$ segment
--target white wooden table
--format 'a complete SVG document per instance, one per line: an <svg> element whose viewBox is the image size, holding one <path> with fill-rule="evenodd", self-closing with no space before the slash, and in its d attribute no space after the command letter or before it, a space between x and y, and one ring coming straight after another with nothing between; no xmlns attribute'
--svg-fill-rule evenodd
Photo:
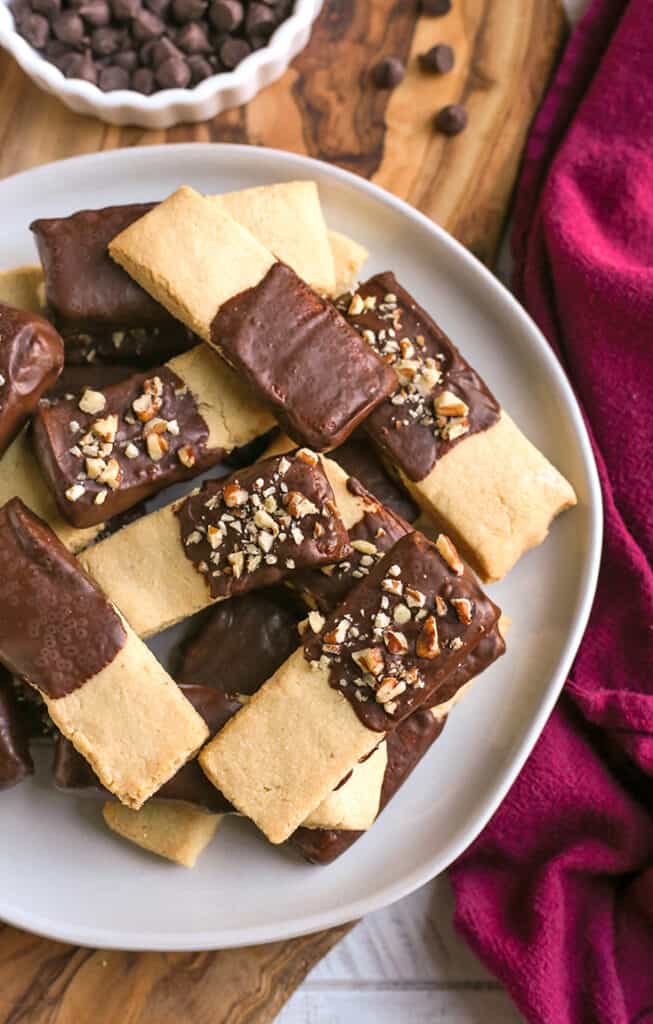
<svg viewBox="0 0 653 1024"><path fill-rule="evenodd" d="M522 1018L499 983L488 973L452 929L453 898L446 876L441 876L396 904L368 916L314 969L280 1014L277 1024L477 1024L519 1024ZM570 17L575 22L590 0L563 0Z"/></svg>

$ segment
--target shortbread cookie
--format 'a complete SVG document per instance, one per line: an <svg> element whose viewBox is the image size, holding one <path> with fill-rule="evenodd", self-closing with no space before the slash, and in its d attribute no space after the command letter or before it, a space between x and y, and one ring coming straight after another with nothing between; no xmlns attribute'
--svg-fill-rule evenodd
<svg viewBox="0 0 653 1024"><path fill-rule="evenodd" d="M440 537L437 548L419 534L409 533L379 562L328 618L314 621L305 635L304 646L290 658L202 752L199 761L209 778L240 811L250 817L273 843L283 842L351 769L378 744L379 740L442 686L495 623L499 613L465 569L448 538Z"/></svg>
<svg viewBox="0 0 653 1024"><path fill-rule="evenodd" d="M333 500L332 491L318 457L303 450L296 455L257 464L226 479L206 482L202 490L136 521L84 554L83 565L141 636L151 635L210 605L215 600L277 582L302 567L340 560L349 550L346 532ZM147 587L147 599L143 600L143 585Z"/></svg>
<svg viewBox="0 0 653 1024"><path fill-rule="evenodd" d="M0 791L11 787L21 782L35 771L29 748L29 736L25 719L21 714L21 710L11 676L5 669L0 666Z"/></svg>
<svg viewBox="0 0 653 1024"><path fill-rule="evenodd" d="M351 774L344 782L330 793L308 816L302 826L308 829L336 829L364 831L371 827L379 812L381 792L387 764L387 746L384 740L370 755L352 769Z"/></svg>
<svg viewBox="0 0 653 1024"><path fill-rule="evenodd" d="M335 285L332 295L339 296L353 289L359 278L360 272L369 255L368 251L361 245L347 236L339 232L330 230L328 236L334 261Z"/></svg>
<svg viewBox="0 0 653 1024"><path fill-rule="evenodd" d="M444 695L437 691L431 702L434 706L419 709L402 722L386 739L387 761L381 789L378 814L382 811L441 733L448 715L458 701L484 670L505 652L501 620L481 641L457 671L449 687L452 696L443 700ZM291 841L310 862L321 864L329 864L353 845L364 832L334 828L308 829L304 826L293 834Z"/></svg>
<svg viewBox="0 0 653 1024"><path fill-rule="evenodd" d="M0 457L4 453L35 410L40 398L54 383L62 370L64 358L63 343L59 335L52 325L40 315L22 310L0 302Z"/></svg>
<svg viewBox="0 0 653 1024"><path fill-rule="evenodd" d="M194 867L198 858L214 837L221 822L221 816L204 812L184 804L175 804L153 799L139 810L130 809L114 802L105 803L103 809L104 820L111 831L150 852L188 868Z"/></svg>
<svg viewBox="0 0 653 1024"><path fill-rule="evenodd" d="M571 485L519 431L480 378L430 316L422 309L391 273L377 275L337 303L371 346L392 365L398 378L395 393L376 408L365 423L366 430L420 507L451 535L473 567L487 581L501 578L526 550L544 540L553 517L577 501Z"/></svg>
<svg viewBox="0 0 653 1024"><path fill-rule="evenodd" d="M45 299L44 280L42 268L37 265L28 265L0 272L0 302L6 303L19 309L41 314L44 312Z"/></svg>
<svg viewBox="0 0 653 1024"><path fill-rule="evenodd" d="M225 453L254 439L274 425L270 414L247 395L246 390L222 360L205 346L197 346L166 365L100 390L87 389L77 396L41 403L34 421L34 448L43 472L55 496L61 514L79 529L113 517L169 485L192 477L221 461Z"/></svg>
<svg viewBox="0 0 653 1024"><path fill-rule="evenodd" d="M341 442L395 385L394 375L329 303L313 292L289 266L277 262L269 251L218 206L185 186L118 236L109 246L112 257L159 301L201 337L211 344L269 407L295 441L321 451Z"/></svg>
<svg viewBox="0 0 653 1024"><path fill-rule="evenodd" d="M209 734L205 724L153 656L48 527L15 498L0 509L0 569L4 583L0 604L0 657L5 665L40 692L54 724L89 762L100 781L124 803L137 808L195 753Z"/></svg>
<svg viewBox="0 0 653 1024"><path fill-rule="evenodd" d="M320 294L336 295L335 286L334 257L321 207L317 185L311 181L293 181L257 187L209 197L211 201L224 210L281 261L287 264L311 287Z"/></svg>
<svg viewBox="0 0 653 1024"><path fill-rule="evenodd" d="M46 522L64 545L74 553L78 553L94 541L102 530L101 524L83 529L76 529L60 515L55 499L43 476L32 448L29 426L22 431L0 460L0 507L14 497L20 498L29 509Z"/></svg>

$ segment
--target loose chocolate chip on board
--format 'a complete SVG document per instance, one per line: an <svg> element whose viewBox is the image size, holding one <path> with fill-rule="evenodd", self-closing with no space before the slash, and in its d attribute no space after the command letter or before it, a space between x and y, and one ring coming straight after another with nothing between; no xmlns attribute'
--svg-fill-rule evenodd
<svg viewBox="0 0 653 1024"><path fill-rule="evenodd" d="M394 88L401 82L405 74L405 68L402 62L398 58L392 57L382 59L375 67L373 74L375 85L380 88Z"/></svg>
<svg viewBox="0 0 653 1024"><path fill-rule="evenodd" d="M457 135L466 128L468 120L468 116L464 107L460 104L453 104L444 107L438 112L435 118L435 125L436 129L444 134L451 136Z"/></svg>
<svg viewBox="0 0 653 1024"><path fill-rule="evenodd" d="M419 62L422 70L432 72L443 74L448 72L453 68L454 62L454 51L449 45L443 44L437 44L423 54L419 55Z"/></svg>
<svg viewBox="0 0 653 1024"><path fill-rule="evenodd" d="M242 23L244 19L244 11L242 3L237 0L214 0L210 10L209 18L214 27L222 32L231 32L238 28Z"/></svg>
<svg viewBox="0 0 653 1024"><path fill-rule="evenodd" d="M66 77L82 79L96 85L98 74L97 69L89 50L82 54L70 52L61 58L60 66L62 71Z"/></svg>
<svg viewBox="0 0 653 1024"><path fill-rule="evenodd" d="M421 0L421 12L426 15L435 16L442 16L448 13L451 9L452 5L451 0Z"/></svg>
<svg viewBox="0 0 653 1024"><path fill-rule="evenodd" d="M166 36L150 44L145 44L144 51L147 46L147 63L153 67L157 68L166 61L172 58L181 58L182 54L178 47Z"/></svg>
<svg viewBox="0 0 653 1024"><path fill-rule="evenodd" d="M246 40L235 38L227 38L222 44L219 51L219 56L224 66L228 69L233 69L251 53L251 46Z"/></svg>

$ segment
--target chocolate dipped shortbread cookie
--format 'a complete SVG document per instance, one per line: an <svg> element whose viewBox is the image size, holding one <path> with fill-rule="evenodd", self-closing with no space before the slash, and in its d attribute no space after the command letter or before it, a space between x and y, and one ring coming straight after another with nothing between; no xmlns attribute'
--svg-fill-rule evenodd
<svg viewBox="0 0 653 1024"><path fill-rule="evenodd" d="M375 409L364 424L368 434L418 504L440 528L449 532L463 553L484 580L500 579L527 549L543 541L553 517L577 501L569 483L523 435L480 378L433 319L398 282L391 272L370 277L356 292L342 297L336 305L372 347L396 373L395 392Z"/></svg>
<svg viewBox="0 0 653 1024"><path fill-rule="evenodd" d="M204 723L148 649L48 527L15 498L0 509L0 568L4 582L0 603L0 662L38 690L44 699L52 721L88 761L103 785L129 806L139 807L195 753L209 734Z"/></svg>

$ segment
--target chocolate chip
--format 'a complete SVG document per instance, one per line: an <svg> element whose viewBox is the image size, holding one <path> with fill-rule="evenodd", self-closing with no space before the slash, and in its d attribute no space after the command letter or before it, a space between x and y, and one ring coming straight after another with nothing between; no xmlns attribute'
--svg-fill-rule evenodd
<svg viewBox="0 0 653 1024"><path fill-rule="evenodd" d="M144 4L146 8L157 15L162 18L166 16L170 6L170 0L144 0Z"/></svg>
<svg viewBox="0 0 653 1024"><path fill-rule="evenodd" d="M58 67L60 59L70 51L67 45L55 39L50 39L45 46L43 52L44 56Z"/></svg>
<svg viewBox="0 0 653 1024"><path fill-rule="evenodd" d="M131 75L131 87L132 89L145 95L149 95L155 91L155 81L153 72L148 68L139 68Z"/></svg>
<svg viewBox="0 0 653 1024"><path fill-rule="evenodd" d="M84 20L88 24L94 27L100 27L107 26L111 20L111 12L108 3L104 0L88 0L88 2L78 9L78 13Z"/></svg>
<svg viewBox="0 0 653 1024"><path fill-rule="evenodd" d="M135 17L141 10L141 4L140 0L111 0L111 10L116 21L128 21Z"/></svg>
<svg viewBox="0 0 653 1024"><path fill-rule="evenodd" d="M119 51L124 44L125 39L124 34L120 29L106 27L95 29L91 35L91 46L93 53L97 56L109 56Z"/></svg>
<svg viewBox="0 0 653 1024"><path fill-rule="evenodd" d="M277 20L273 12L265 4L261 3L253 2L249 6L245 20L245 30L248 36L269 36L276 26Z"/></svg>
<svg viewBox="0 0 653 1024"><path fill-rule="evenodd" d="M467 112L463 106L459 104L453 104L444 107L438 112L435 118L435 126L438 131L451 136L456 135L463 131L467 125L468 119Z"/></svg>
<svg viewBox="0 0 653 1024"><path fill-rule="evenodd" d="M206 0L172 0L172 12L173 16L178 23L183 24L196 20L204 15L207 7Z"/></svg>
<svg viewBox="0 0 653 1024"><path fill-rule="evenodd" d="M249 43L242 39L234 38L228 38L221 45L219 51L219 56L221 61L225 68L232 69L242 62L251 52L251 48Z"/></svg>
<svg viewBox="0 0 653 1024"><path fill-rule="evenodd" d="M35 12L51 17L60 11L61 7L61 0L33 0L32 7ZM15 10L15 3L13 7Z"/></svg>
<svg viewBox="0 0 653 1024"><path fill-rule="evenodd" d="M82 54L70 52L61 59L61 69L66 76L72 78L76 78L87 81L93 84L97 84L97 69L90 52L87 50Z"/></svg>
<svg viewBox="0 0 653 1024"><path fill-rule="evenodd" d="M212 24L221 32L231 32L238 28L242 23L244 19L244 12L242 3L237 0L214 0L210 10L209 18Z"/></svg>
<svg viewBox="0 0 653 1024"><path fill-rule="evenodd" d="M394 88L401 82L405 74L405 68L402 62L398 58L392 57L382 59L375 67L373 73L375 85L380 88Z"/></svg>
<svg viewBox="0 0 653 1024"><path fill-rule="evenodd" d="M435 16L439 16L446 15L451 9L452 4L450 0L421 0L421 12L426 15Z"/></svg>
<svg viewBox="0 0 653 1024"><path fill-rule="evenodd" d="M156 68L171 58L182 58L182 53L169 37L164 36L160 39L146 45L150 47L147 52L147 63L153 67Z"/></svg>
<svg viewBox="0 0 653 1024"><path fill-rule="evenodd" d="M186 61L181 58L172 57L167 60L158 67L155 72L155 78L158 85L162 88L184 88L190 83L191 73Z"/></svg>
<svg viewBox="0 0 653 1024"><path fill-rule="evenodd" d="M141 10L134 18L131 25L132 34L134 39L139 42L145 42L156 39L163 35L165 30L165 25L161 18L152 12L145 10Z"/></svg>
<svg viewBox="0 0 653 1024"><path fill-rule="evenodd" d="M63 11L55 16L52 21L52 30L55 36L61 41L69 44L73 46L79 46L84 39L85 33L84 25L80 16L75 11Z"/></svg>
<svg viewBox="0 0 653 1024"><path fill-rule="evenodd" d="M196 55L190 55L187 62L191 72L191 85L195 85L209 77L214 73L212 66L204 57Z"/></svg>
<svg viewBox="0 0 653 1024"><path fill-rule="evenodd" d="M124 50L115 54L113 58L113 63L127 71L133 71L138 68L139 60L138 54L133 50Z"/></svg>
<svg viewBox="0 0 653 1024"><path fill-rule="evenodd" d="M443 74L448 72L453 68L454 62L454 52L451 46L444 44L437 44L423 54L419 55L419 61L420 65L423 70Z"/></svg>
<svg viewBox="0 0 653 1024"><path fill-rule="evenodd" d="M130 76L128 71L118 66L111 65L101 69L99 76L98 83L101 91L112 91L120 89L128 89L130 84Z"/></svg>
<svg viewBox="0 0 653 1024"><path fill-rule="evenodd" d="M203 24L196 22L191 22L182 28L177 35L177 42L179 47L187 54L194 54L209 53L211 50L211 45L208 38L207 32Z"/></svg>
<svg viewBox="0 0 653 1024"><path fill-rule="evenodd" d="M25 39L37 50L43 50L48 41L50 33L50 27L47 19L39 14L31 14L20 20L20 30Z"/></svg>

